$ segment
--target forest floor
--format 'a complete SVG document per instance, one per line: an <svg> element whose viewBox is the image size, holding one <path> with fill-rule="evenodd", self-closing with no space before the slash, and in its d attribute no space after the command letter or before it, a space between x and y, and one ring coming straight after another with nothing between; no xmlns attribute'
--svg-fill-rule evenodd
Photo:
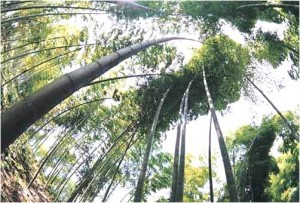
<svg viewBox="0 0 300 203"><path fill-rule="evenodd" d="M8 155L1 154L1 202L50 202L54 199L51 195L48 190L45 186L45 180L43 176L39 175L28 190L27 186L29 182L34 175L38 168L37 161L35 160L32 152L28 146L22 147L22 149L18 149L14 146L12 146L9 151Z"/></svg>

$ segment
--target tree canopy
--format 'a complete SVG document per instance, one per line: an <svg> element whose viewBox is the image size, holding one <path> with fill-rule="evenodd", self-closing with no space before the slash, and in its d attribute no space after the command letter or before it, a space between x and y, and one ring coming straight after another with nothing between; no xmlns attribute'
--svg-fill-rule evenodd
<svg viewBox="0 0 300 203"><path fill-rule="evenodd" d="M1 1L1 95L2 133L1 137L3 157L1 161L5 175L17 168L17 173L11 177L25 174L21 185L30 191L42 186L47 189L51 201L95 201L100 198L106 202L124 188L127 192L126 201L133 200L144 155L148 158L145 173L142 200L147 201L149 197L163 190L171 190L174 155L162 150L166 136L182 118L189 129L188 123L205 117L211 111L205 90L204 79L206 79L215 110L219 112L227 112L231 105L246 97L256 100L248 91L254 88L248 80L260 83L260 69L255 65L284 69L292 82L299 80L299 1L225 1L221 2L205 1ZM250 125L242 127L225 140L231 160L240 201L299 201L299 176L298 144L295 139L299 134L299 116L297 112L282 113L286 121L279 116L265 117L259 125ZM196 156L188 153L185 158L183 201L209 201L208 180L209 169L202 155ZM269 153L277 139L282 139L278 157L274 157ZM214 191L218 196L218 201L228 200L227 187ZM186 119L178 111L186 98ZM161 197L158 201L170 201L169 194ZM145 154L147 140L151 134L151 141ZM218 178L219 171L213 171L213 179ZM10 136L10 131L19 131L15 137ZM4 200L23 200L10 198L5 193ZM281 26L282 30L271 29L274 25ZM152 128L154 116L158 126ZM9 191L10 185L5 183L5 192ZM263 22L269 24L271 28L265 29ZM233 29L230 35L223 29ZM243 40L237 40L234 34L241 36ZM160 103L165 94L164 103ZM195 160L201 163L195 166ZM161 109L157 115L159 105Z"/></svg>

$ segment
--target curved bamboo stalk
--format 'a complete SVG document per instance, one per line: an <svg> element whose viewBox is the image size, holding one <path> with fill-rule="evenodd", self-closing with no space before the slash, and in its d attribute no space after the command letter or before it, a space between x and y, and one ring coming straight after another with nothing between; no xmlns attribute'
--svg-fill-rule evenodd
<svg viewBox="0 0 300 203"><path fill-rule="evenodd" d="M53 190L56 191L61 188L60 192L57 194L60 195L60 194L69 180L70 180L73 175L82 165L87 159L91 158L92 154L94 154L99 148L103 143L107 141L108 137L107 137L99 143L87 156L84 156L83 160L80 161L81 156L79 159L78 159L69 167L68 168L69 171L73 171L72 170L75 166L77 167L76 168L71 174L71 175L68 173L67 172L59 183L58 186ZM52 181L53 183L56 178L55 176L53 181L52 179ZM78 162L80 163L76 166L76 165ZM59 172L60 174L60 171Z"/></svg>
<svg viewBox="0 0 300 203"><path fill-rule="evenodd" d="M5 13L13 11L26 10L35 9L46 8L44 9L55 8L72 9L86 10L101 11L105 11L107 10L103 10L94 8L81 7L65 6L52 6L48 5L46 6L28 6L13 8L3 9L2 8L1 13Z"/></svg>
<svg viewBox="0 0 300 203"><path fill-rule="evenodd" d="M10 23L17 22L25 20L27 20L38 17L46 16L50 16L67 15L81 15L90 14L88 15L97 14L106 14L106 12L104 13L47 13L31 15L19 17L11 18L12 19L3 20L1 23L2 25Z"/></svg>
<svg viewBox="0 0 300 203"><path fill-rule="evenodd" d="M45 48L47 49L42 49L34 51L23 53L19 55L12 57L1 62L1 64L6 63L12 60L16 60L17 59L22 58L29 55L34 54L41 52L46 51L57 49L67 48L76 47L93 46L98 45L98 43L90 43L92 44L88 44L78 45L79 44L73 45L68 45L55 47Z"/></svg>
<svg viewBox="0 0 300 203"><path fill-rule="evenodd" d="M224 166L227 183L230 201L234 202L238 202L239 201L236 188L235 181L233 175L232 169L228 153L224 139L218 120L215 111L212 98L211 98L206 79L205 75L205 71L203 67L203 80L207 97L208 98L208 102L213 119L215 128L218 138L219 144Z"/></svg>
<svg viewBox="0 0 300 203"><path fill-rule="evenodd" d="M102 202L106 202L107 198L108 195L113 184L117 174L119 171L119 169L124 159L127 152L130 147L130 145L134 137L134 136L133 134L129 142L129 143L126 148L124 153L123 154L123 155L120 160L114 173L110 183L102 199Z"/></svg>
<svg viewBox="0 0 300 203"><path fill-rule="evenodd" d="M191 86L193 82L193 80L190 81L185 93L184 106L183 119L181 135L180 158L179 156L178 178L178 182L176 196L176 201L179 202L183 202L184 186L184 181L185 163L185 146L186 128L187 119L188 107L189 91Z"/></svg>
<svg viewBox="0 0 300 203"><path fill-rule="evenodd" d="M210 201L213 202L214 202L213 186L212 175L212 171L211 156L211 134L212 118L212 114L210 118L209 131L209 141L208 156L208 160L209 174L209 178L210 194Z"/></svg>
<svg viewBox="0 0 300 203"><path fill-rule="evenodd" d="M70 147L66 148L65 149L62 156L60 158L55 165L50 173L49 172L48 179L49 179L46 184L46 186L49 181L50 181L51 177L49 176L52 176L51 173L55 174L54 173L55 168L57 168L60 163L59 163L64 156L67 155L70 150L75 147L79 148L81 144L80 142L79 144L79 140L81 142L82 140L80 139L84 138L85 134L87 134L96 129L98 129L102 126L98 126L98 125L94 127L89 130L84 134L80 137L82 138L76 139L78 140L74 142ZM86 156L85 158L87 159L88 157ZM101 145L103 143L102 141ZM98 148L97 146L96 150ZM74 162L77 163L77 162L78 161Z"/></svg>
<svg viewBox="0 0 300 203"><path fill-rule="evenodd" d="M2 84L2 86L5 86L6 85L20 76L33 69L48 62L56 59L67 55L73 52L75 52L81 50L81 48L79 48L73 51L70 51L54 57L47 60L43 61L42 62L35 65L31 67L30 68L23 71L17 75L7 81Z"/></svg>
<svg viewBox="0 0 300 203"><path fill-rule="evenodd" d="M153 143L155 133L157 124L159 118L160 112L166 97L170 89L170 87L163 95L158 107L154 118L149 136L147 138L147 143L141 169L140 168L140 172L138 180L134 197L134 202L141 202L142 200L143 191L144 183L145 178L148 164L149 157L151 152L151 150Z"/></svg>
<svg viewBox="0 0 300 203"><path fill-rule="evenodd" d="M261 4L249 4L240 6L236 8L236 11L247 8L257 7L268 8L290 8L299 9L299 6L298 5L290 4L282 4L278 3L276 4L265 3Z"/></svg>
<svg viewBox="0 0 300 203"><path fill-rule="evenodd" d="M54 131L55 133L55 129L51 129L53 130L48 130L46 133L41 136L42 137L36 140L36 141L31 147L33 151L33 154L35 154L38 150L48 139L52 134Z"/></svg>
<svg viewBox="0 0 300 203"><path fill-rule="evenodd" d="M251 81L249 77L245 75L245 78L254 86L256 90L258 90L261 94L268 102L273 108L281 118L287 126L291 131L292 132L293 132L294 139L298 141L299 143L299 136L296 130L291 126L289 122L285 117L278 109L264 93L253 81Z"/></svg>
<svg viewBox="0 0 300 203"><path fill-rule="evenodd" d="M107 175L102 175L103 173L102 171L104 167L109 166L111 163L110 159L116 154L126 142L127 141L129 140L127 137L125 141L119 146L118 147L104 162L98 170L97 168L97 174L96 172L93 178L89 183L82 195L83 198L87 192L88 191L89 191L93 183L98 177L100 174L103 178L104 177ZM128 150L134 143L134 142L132 142L137 130L137 127L132 134L129 138L130 138L130 140L127 145L123 154L121 158L116 160L112 165L116 165L118 161L120 166ZM110 166L109 169L105 171L104 172L106 174L108 174L112 168ZM102 174L100 173L102 172Z"/></svg>
<svg viewBox="0 0 300 203"><path fill-rule="evenodd" d="M88 84L95 79L111 69L122 61L132 56L137 53L146 49L151 46L161 43L173 40L190 40L190 39L179 37L170 37L166 38L151 40L135 44L119 50L96 61L64 75L33 94L22 101L16 104L9 109L2 113L1 125L2 131L1 151L4 152L8 147L12 143L29 127L62 101L70 96L75 92Z"/></svg>
<svg viewBox="0 0 300 203"><path fill-rule="evenodd" d="M115 165L117 164L120 158L117 158L117 160L111 163L111 157L116 154L114 153L117 151L113 151L115 152L110 156L107 159L103 160L103 164L95 171L94 177L89 182L87 186L84 190L83 193L76 194L76 198L73 201L86 202L87 202L88 198L92 197L93 199L93 196L90 196L91 188L92 187L94 182L97 181L101 180L101 177L105 177L110 176L110 174L112 171L112 167L107 168L110 164ZM117 150L120 150L121 146L123 146L124 144L123 142L118 148ZM99 187L97 185L95 190L97 193L97 191ZM97 178L100 176L100 177L98 180Z"/></svg>
<svg viewBox="0 0 300 203"><path fill-rule="evenodd" d="M178 173L179 157L179 153L181 134L181 128L184 109L184 105L185 95L186 95L184 92L184 94L181 101L179 111L179 117L177 127L177 133L175 147L174 158L173 167L172 180L171 195L170 200L171 202L175 202L176 201L176 197L178 182Z"/></svg>
<svg viewBox="0 0 300 203"><path fill-rule="evenodd" d="M109 99L113 99L111 98L100 98L102 99L97 99L90 101L89 101L82 103L79 104L64 110L53 117L51 118L47 121L38 129L27 139L30 139L38 132L42 129L48 124L56 118L63 114L75 109L76 108L77 108L83 105L89 104L94 102L101 101Z"/></svg>
<svg viewBox="0 0 300 203"><path fill-rule="evenodd" d="M124 175L120 178L120 181L116 183L112 189L111 189L109 194L108 195L106 199L106 202L110 197L113 192L114 192L117 187L126 176L126 174Z"/></svg>
<svg viewBox="0 0 300 203"><path fill-rule="evenodd" d="M86 201L87 197L84 197L85 193L90 190L88 189L92 186L92 182L95 181L98 176L103 177L104 177L110 172L111 168L103 172L106 174L102 175L103 173L102 171L106 164L110 164L109 160L110 160L112 156L114 156L117 151L124 145L126 141L128 141L130 137L125 139L128 139L120 145L111 155L108 159L104 161L103 165L97 170L101 172L96 173L92 180L91 180L89 184L86 188L85 191L82 196L82 200ZM127 143L130 144L129 147L130 148L135 144L137 140L138 140L143 136L141 135L140 134L137 138L130 143L131 142ZM135 128L133 132L131 137L134 137L137 131L137 128ZM118 162L116 162L112 165L114 165Z"/></svg>
<svg viewBox="0 0 300 203"><path fill-rule="evenodd" d="M50 39L45 39L38 41L31 41L33 40L29 38L25 39L27 38L23 39L25 38L19 38L9 39L5 40L5 42L22 42L33 43L37 43L49 40L52 40L58 38L67 38L72 36L57 36L59 37L48 38ZM4 42L4 41L0 41L3 42Z"/></svg>
<svg viewBox="0 0 300 203"><path fill-rule="evenodd" d="M38 44L45 41L49 41L63 38L67 38L63 36L59 36L61 37L54 37L49 39L45 39L37 41L30 41L30 42L19 46L13 47L10 49L6 50L0 53L2 54L18 49L34 44ZM6 40L9 41L11 40Z"/></svg>
<svg viewBox="0 0 300 203"><path fill-rule="evenodd" d="M129 124L125 130L116 138L112 145L104 155L98 159L94 165L89 171L86 176L73 192L70 198L68 199L71 201L75 198L78 192L82 190L84 185L87 184L88 180L89 177L91 176L98 165L106 155L107 154L109 153L123 136L133 128L136 127L137 121L133 121L133 122ZM65 181L63 186L62 186L60 191L56 197L56 201L58 199L62 191L66 185L67 183L75 173L81 166L84 162L86 160L83 160L73 171ZM94 153L96 149L91 153L90 153L88 157L89 157Z"/></svg>
<svg viewBox="0 0 300 203"><path fill-rule="evenodd" d="M65 166L66 165L59 164L57 168L53 173L47 182L46 181L45 187L50 187L50 185L52 185L56 180L59 176L59 175Z"/></svg>
<svg viewBox="0 0 300 203"><path fill-rule="evenodd" d="M134 8L139 8L146 11L149 11L157 13L161 15L173 16L177 16L171 13L166 13L166 12L154 9L144 6L135 2L129 1L121 1L121 5L122 4L127 5ZM120 2L116 1L105 1L103 2L110 3L119 4Z"/></svg>
<svg viewBox="0 0 300 203"><path fill-rule="evenodd" d="M101 83L115 80L124 79L135 77L143 77L150 76L163 75L161 74L137 74L139 75L135 75L123 76L117 77L104 79L92 82L86 85L87 86L89 86Z"/></svg>
<svg viewBox="0 0 300 203"><path fill-rule="evenodd" d="M73 144L70 148L71 149L65 149L66 155L74 146L79 147L80 147L81 144L80 144L76 142L76 143ZM101 142L100 143L96 148L95 147L91 154L95 152L107 139L107 138ZM76 160L70 168L71 168L77 164L80 159ZM52 179L50 182L51 176L48 181L48 182L53 183L56 178L57 177L52 178ZM60 174L59 173L62 169L65 166L62 166L62 168L61 166L59 170L58 168L56 174ZM90 154L88 155L83 157L84 159L88 159ZM99 129L99 126L95 127L98 129ZM53 171L53 177L54 175L55 171L54 173ZM93 129L95 129L94 127ZM47 186L47 183L46 184Z"/></svg>
<svg viewBox="0 0 300 203"><path fill-rule="evenodd" d="M67 151L72 150L70 149L77 145L78 141L79 142L87 135L92 131L96 129L94 128L97 128L97 126L94 127L88 130L81 135L79 137L76 141L75 137L74 140L75 144L74 142L71 146L72 147L68 146L72 141L71 139L73 138L72 135L68 138L69 139L65 141L64 145L63 145L60 147L64 149L64 151ZM50 163L48 162L46 163L44 168L47 168L47 164L49 165ZM57 152L57 151L53 153L52 156ZM61 156L63 155L59 155L57 156Z"/></svg>
<svg viewBox="0 0 300 203"><path fill-rule="evenodd" d="M39 144L41 141L42 143L42 140L49 136L50 133L54 132L55 129L51 128L53 129L45 129L45 134L44 132L43 136L41 136L38 138L37 138L33 144L30 144L30 145L32 149L36 148Z"/></svg>
<svg viewBox="0 0 300 203"><path fill-rule="evenodd" d="M130 192L131 194L134 190L134 188L132 189L126 194L124 196L121 200L120 203L122 203L125 198L129 195L130 195ZM129 199L132 199L132 195L131 198ZM129 201L130 200L126 201L129 202Z"/></svg>
<svg viewBox="0 0 300 203"><path fill-rule="evenodd" d="M56 151L56 150L58 147L62 142L65 138L68 139L70 139L65 137L68 137L71 133L72 131L71 130L68 132L63 136L61 138L55 145L51 150L48 155L47 155L38 169L31 180L27 186L27 188L30 188L32 184L44 166L48 160ZM83 118L82 118L78 125L83 122L86 118L87 117Z"/></svg>
<svg viewBox="0 0 300 203"><path fill-rule="evenodd" d="M14 5L27 3L32 2L36 2L34 1L14 1L14 2L3 4L5 5L1 5L1 6L5 6L8 7ZM2 0L1 4L3 2Z"/></svg>
<svg viewBox="0 0 300 203"><path fill-rule="evenodd" d="M67 155L69 151L67 150L65 150L61 156L59 158L55 164L52 169L47 176L47 183L46 181L45 185L46 187L56 173L58 172L60 168L59 169L60 164Z"/></svg>

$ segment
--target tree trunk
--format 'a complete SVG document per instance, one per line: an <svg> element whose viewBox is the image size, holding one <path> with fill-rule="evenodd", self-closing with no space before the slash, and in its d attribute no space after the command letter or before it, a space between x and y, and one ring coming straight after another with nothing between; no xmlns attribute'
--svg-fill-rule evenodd
<svg viewBox="0 0 300 203"><path fill-rule="evenodd" d="M171 202L175 202L176 201L176 197L178 180L178 173L179 157L179 153L181 133L182 117L184 110L184 106L185 92L182 98L179 110L179 117L177 127L177 134L175 146L174 158L173 169L172 180L171 195L170 200Z"/></svg>
<svg viewBox="0 0 300 203"><path fill-rule="evenodd" d="M299 136L296 130L291 126L289 122L284 116L278 109L264 93L253 81L251 81L249 77L245 75L245 78L257 89L268 102L274 109L277 113L282 119L290 130L293 132L294 138L295 139L299 142Z"/></svg>
<svg viewBox="0 0 300 203"><path fill-rule="evenodd" d="M146 174L148 164L149 156L150 158L151 148L152 146L157 124L162 106L163 106L164 101L170 89L170 87L164 94L160 102L155 115L152 125L150 133L147 139L147 143L146 150L144 156L143 161L140 172L138 180L134 197L134 202L141 202L142 200L143 190L144 182Z"/></svg>
<svg viewBox="0 0 300 203"><path fill-rule="evenodd" d="M172 40L186 39L185 38L175 37L168 37L170 38L165 38L146 41L121 49L96 61L64 75L46 86L12 107L6 111L2 113L1 126L2 130L1 149L2 152L6 150L10 144L11 144L29 127L43 116L54 107L80 89L118 64L122 61L147 48L154 45Z"/></svg>
<svg viewBox="0 0 300 203"><path fill-rule="evenodd" d="M229 193L229 197L230 201L234 202L238 202L239 201L238 197L234 178L228 153L226 146L221 129L216 115L212 99L209 91L208 86L205 75L205 71L203 67L203 77L205 88L206 94L208 99L208 103L210 108L214 123L215 128L218 138L219 144L224 166L227 183Z"/></svg>
<svg viewBox="0 0 300 203"><path fill-rule="evenodd" d="M183 202L184 186L184 181L185 163L185 145L186 127L187 120L188 106L189 92L193 79L189 84L186 90L185 94L184 109L183 116L183 120L181 136L180 159L179 157L178 179L177 191L176 196L176 202Z"/></svg>
<svg viewBox="0 0 300 203"><path fill-rule="evenodd" d="M209 174L209 178L210 194L210 201L213 202L214 202L213 186L212 175L211 157L211 131L212 119L212 115L211 115L209 127L209 143L208 154L208 158Z"/></svg>

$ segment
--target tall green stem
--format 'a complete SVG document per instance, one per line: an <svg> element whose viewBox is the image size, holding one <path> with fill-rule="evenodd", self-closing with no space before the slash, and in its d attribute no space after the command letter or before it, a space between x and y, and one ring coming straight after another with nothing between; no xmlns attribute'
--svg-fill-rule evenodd
<svg viewBox="0 0 300 203"><path fill-rule="evenodd" d="M208 102L213 119L215 128L218 138L219 144L224 166L227 183L229 193L229 197L230 201L234 202L238 202L239 201L236 188L235 181L233 175L232 169L228 153L224 139L215 111L212 98L211 97L206 79L204 67L203 69L203 79L205 87L206 94L208 99Z"/></svg>
<svg viewBox="0 0 300 203"><path fill-rule="evenodd" d="M153 143L154 136L156 129L157 124L161 109L163 105L165 99L170 89L170 87L164 94L160 102L158 107L154 118L149 136L147 138L147 144L144 156L142 165L139 176L138 180L134 197L134 202L141 202L142 200L143 191L144 183L145 178L148 164L148 161L150 156L151 150Z"/></svg>

